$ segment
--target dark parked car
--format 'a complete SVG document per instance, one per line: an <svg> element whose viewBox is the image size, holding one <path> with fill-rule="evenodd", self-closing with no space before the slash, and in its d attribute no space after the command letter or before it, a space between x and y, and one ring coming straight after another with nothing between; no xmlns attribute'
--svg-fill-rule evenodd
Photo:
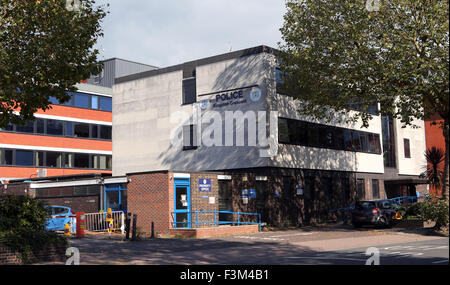
<svg viewBox="0 0 450 285"><path fill-rule="evenodd" d="M377 227L390 227L395 220L395 216L397 212L398 205L396 202L388 200L379 200L377 201L358 201L355 206L354 210L351 211L352 217L352 223L354 227L358 228L364 225L374 225Z"/></svg>

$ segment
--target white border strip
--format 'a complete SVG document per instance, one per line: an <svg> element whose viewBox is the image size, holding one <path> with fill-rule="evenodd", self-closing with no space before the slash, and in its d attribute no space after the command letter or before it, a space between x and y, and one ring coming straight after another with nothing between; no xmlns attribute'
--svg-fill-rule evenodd
<svg viewBox="0 0 450 285"><path fill-rule="evenodd" d="M27 150L46 151L50 151L74 153L80 153L95 154L112 155L112 151L91 150L81 149L61 148L50 147L32 146L16 145L4 144L0 144L0 148L17 149Z"/></svg>
<svg viewBox="0 0 450 285"><path fill-rule="evenodd" d="M95 179L93 180L88 180L74 181L64 182L44 183L46 182L38 183L30 183L30 188L34 189L45 188L65 187L70 186L77 186L90 185L94 185L101 184L101 180L99 179Z"/></svg>
<svg viewBox="0 0 450 285"><path fill-rule="evenodd" d="M232 180L232 176L230 175L218 175L217 178L219 180Z"/></svg>
<svg viewBox="0 0 450 285"><path fill-rule="evenodd" d="M174 173L173 176L175 178L190 178L190 174L186 173Z"/></svg>
<svg viewBox="0 0 450 285"><path fill-rule="evenodd" d="M104 180L104 184L113 184L126 183L128 182L128 178L126 177L114 177L112 178L105 178Z"/></svg>
<svg viewBox="0 0 450 285"><path fill-rule="evenodd" d="M112 126L112 122L99 121L93 120L82 119L69 117L58 116L41 114L34 114L34 117L38 118L49 119L66 121L75 122L85 123L94 124L104 125L108 126Z"/></svg>

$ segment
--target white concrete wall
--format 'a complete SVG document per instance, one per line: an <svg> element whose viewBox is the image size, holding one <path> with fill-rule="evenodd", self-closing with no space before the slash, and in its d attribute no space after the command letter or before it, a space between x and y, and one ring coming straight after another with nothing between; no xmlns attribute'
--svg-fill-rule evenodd
<svg viewBox="0 0 450 285"><path fill-rule="evenodd" d="M194 104L182 106L182 70L114 85L113 108L113 175L123 175L127 173L167 169L193 171L254 167L267 165L267 159L259 157L259 147L208 147L200 146L197 150L183 151L181 145L171 146L170 136L171 132L175 131L183 125L188 125L193 113L193 107L199 104ZM265 78L264 53L205 65L196 67L197 95L254 85L259 85L262 91L262 99L255 103L250 101L246 104L230 107L218 108L222 111L239 109L244 112L248 110L265 110ZM183 112L188 115L182 120L171 122L171 116L178 113ZM198 101L214 97L214 95L198 97Z"/></svg>

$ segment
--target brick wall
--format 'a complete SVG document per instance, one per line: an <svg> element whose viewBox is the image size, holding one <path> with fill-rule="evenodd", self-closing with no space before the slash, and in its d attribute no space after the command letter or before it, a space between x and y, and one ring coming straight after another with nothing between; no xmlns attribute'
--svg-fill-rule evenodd
<svg viewBox="0 0 450 285"><path fill-rule="evenodd" d="M191 211L218 211L219 209L218 203L219 193L217 174L205 173L191 173ZM203 192L199 191L199 179L211 179L211 192ZM214 213L204 214L199 214L199 221L214 221ZM207 223L203 224L199 224L199 227L211 227L215 225L212 223ZM192 222L197 222L197 216L192 214ZM213 197L215 199L214 204L210 204L210 197ZM216 220L219 220L219 216L220 215L216 214ZM192 227L197 227L197 224L192 224Z"/></svg>
<svg viewBox="0 0 450 285"><path fill-rule="evenodd" d="M151 233L151 223L154 222L154 229L157 234L166 234L169 232L170 218L170 211L169 206L171 197L169 194L169 176L167 172L159 172L161 173L133 174L129 175L130 181L128 185L128 213L137 214L137 227L139 232L146 233Z"/></svg>
<svg viewBox="0 0 450 285"><path fill-rule="evenodd" d="M65 260L66 245L64 243L59 245L49 245L41 250L33 252L27 264L30 264L44 262L60 262ZM25 263L20 259L20 255L7 247L4 246L0 246L0 265L20 265Z"/></svg>
<svg viewBox="0 0 450 285"><path fill-rule="evenodd" d="M20 265L21 263L21 261L17 254L9 248L0 246L0 265Z"/></svg>

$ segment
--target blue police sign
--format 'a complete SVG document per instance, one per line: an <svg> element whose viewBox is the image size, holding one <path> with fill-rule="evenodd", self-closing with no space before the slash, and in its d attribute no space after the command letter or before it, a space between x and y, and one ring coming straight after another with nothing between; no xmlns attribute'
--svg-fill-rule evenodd
<svg viewBox="0 0 450 285"><path fill-rule="evenodd" d="M199 191L202 192L211 192L211 179L199 179Z"/></svg>

